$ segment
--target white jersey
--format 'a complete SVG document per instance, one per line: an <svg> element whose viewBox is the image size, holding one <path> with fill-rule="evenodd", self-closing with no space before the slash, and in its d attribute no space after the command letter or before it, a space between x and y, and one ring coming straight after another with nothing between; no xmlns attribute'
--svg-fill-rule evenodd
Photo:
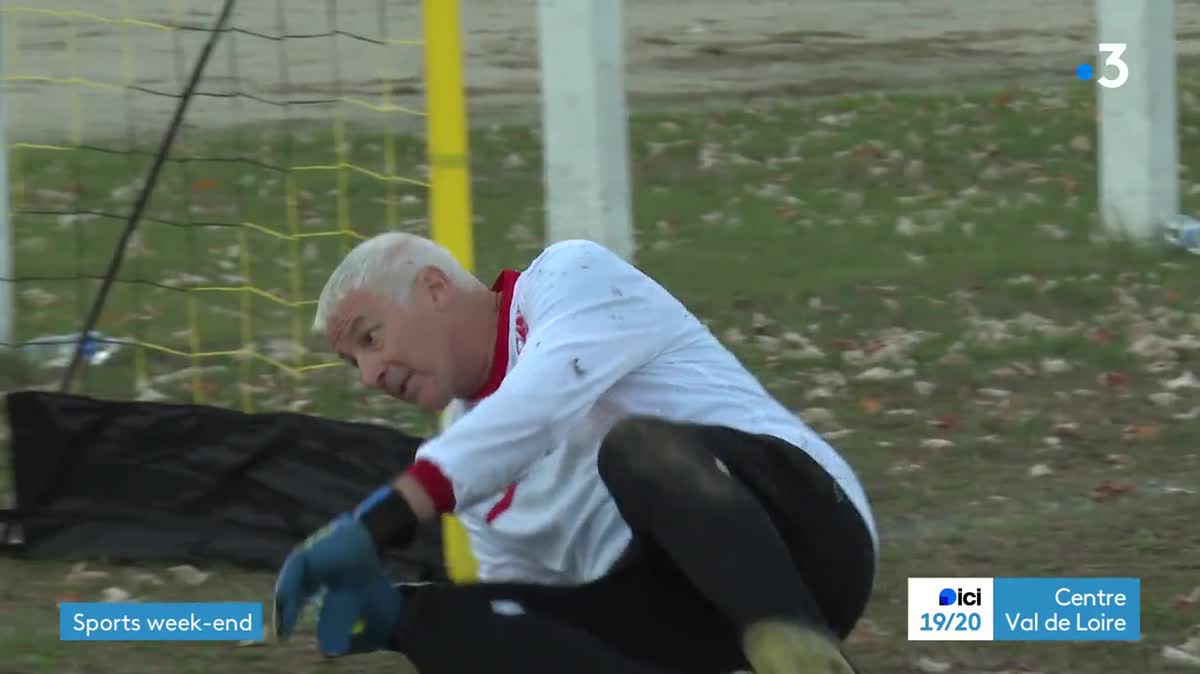
<svg viewBox="0 0 1200 674"><path fill-rule="evenodd" d="M588 582L605 574L629 544L632 536L598 474L596 463L600 442L616 422L629 415L652 416L679 422L722 426L780 438L806 451L836 479L867 522L878 551L878 535L867 497L853 470L827 442L773 398L691 312L654 280L597 243L568 240L546 248L523 273L504 271L493 288L501 293L498 339L491 380L474 400L456 403L464 414L418 450L415 473L441 511L454 511L467 529L481 580L530 582L562 585Z"/></svg>

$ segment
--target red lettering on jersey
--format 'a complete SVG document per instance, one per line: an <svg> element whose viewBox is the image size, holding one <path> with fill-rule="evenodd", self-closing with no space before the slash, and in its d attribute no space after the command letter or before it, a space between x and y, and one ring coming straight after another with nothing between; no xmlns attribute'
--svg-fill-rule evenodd
<svg viewBox="0 0 1200 674"><path fill-rule="evenodd" d="M490 509L486 515L486 523L491 524L497 518L511 507L515 494L517 484L514 483L509 486L501 499Z"/></svg>
<svg viewBox="0 0 1200 674"><path fill-rule="evenodd" d="M528 333L528 325L526 319L518 308L515 318L516 348L517 355L519 354L526 342Z"/></svg>

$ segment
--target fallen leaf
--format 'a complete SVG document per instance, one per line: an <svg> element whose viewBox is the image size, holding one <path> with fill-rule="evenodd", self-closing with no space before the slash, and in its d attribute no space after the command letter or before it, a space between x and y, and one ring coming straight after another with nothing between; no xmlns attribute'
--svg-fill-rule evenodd
<svg viewBox="0 0 1200 674"><path fill-rule="evenodd" d="M1157 392L1148 396L1149 400L1155 405L1159 407L1169 407L1179 400L1179 396L1176 394L1168 391L1166 392Z"/></svg>
<svg viewBox="0 0 1200 674"><path fill-rule="evenodd" d="M39 287L23 288L19 294L22 299L39 307L45 307L58 301L58 296Z"/></svg>
<svg viewBox="0 0 1200 674"><path fill-rule="evenodd" d="M174 578L188 585L197 585L206 581L211 574L197 569L191 565L185 564L169 567L167 570Z"/></svg>
<svg viewBox="0 0 1200 674"><path fill-rule="evenodd" d="M828 371L826 372L820 372L813 375L813 380L817 385L832 388L839 388L847 386L847 379L842 373L834 371Z"/></svg>
<svg viewBox="0 0 1200 674"><path fill-rule="evenodd" d="M832 425L836 425L836 419L832 411L826 408L815 407L804 409L798 415L808 423L815 426Z"/></svg>
<svg viewBox="0 0 1200 674"><path fill-rule="evenodd" d="M118 603L130 600L132 596L129 592L119 587L114 586L103 589L101 596L101 601L108 603Z"/></svg>
<svg viewBox="0 0 1200 674"><path fill-rule="evenodd" d="M1098 379L1098 383L1106 386L1115 387L1123 387L1128 385L1128 379L1124 374L1117 372L1105 372Z"/></svg>
<svg viewBox="0 0 1200 674"><path fill-rule="evenodd" d="M903 474L915 472L922 469L923 465L919 462L909 461L908 460L895 462L890 469L889 467L889 473L894 474Z"/></svg>
<svg viewBox="0 0 1200 674"><path fill-rule="evenodd" d="M1127 467L1133 465L1134 461L1129 455L1117 453L1110 453L1105 456L1104 462L1115 467Z"/></svg>
<svg viewBox="0 0 1200 674"><path fill-rule="evenodd" d="M857 344L852 340L844 338L839 338L834 340L833 344L834 348L840 351L846 351L857 350L858 348Z"/></svg>
<svg viewBox="0 0 1200 674"><path fill-rule="evenodd" d="M897 371L882 367L874 367L860 373L856 378L861 381L881 381L897 379L913 376L914 372L911 368Z"/></svg>
<svg viewBox="0 0 1200 674"><path fill-rule="evenodd" d="M1030 467L1029 472L1029 476L1033 478L1048 476L1054 472L1047 464L1038 463Z"/></svg>
<svg viewBox="0 0 1200 674"><path fill-rule="evenodd" d="M1093 500L1100 501L1110 500L1129 492L1133 489L1132 485L1124 481L1105 480L1091 491L1090 496Z"/></svg>
<svg viewBox="0 0 1200 674"><path fill-rule="evenodd" d="M725 342L732 344L740 344L745 342L747 338L738 328L730 328L723 333L723 338Z"/></svg>
<svg viewBox="0 0 1200 674"><path fill-rule="evenodd" d="M942 674L950 671L951 666L949 662L938 660L923 656L917 660L916 667L922 672L929 674Z"/></svg>
<svg viewBox="0 0 1200 674"><path fill-rule="evenodd" d="M82 601L82 598L77 594L68 592L59 594L56 598L56 604L69 603L76 603Z"/></svg>
<svg viewBox="0 0 1200 674"><path fill-rule="evenodd" d="M214 178L202 178L193 182L192 187L192 192L206 192L214 190L220 187L220 182Z"/></svg>
<svg viewBox="0 0 1200 674"><path fill-rule="evenodd" d="M1041 361L1041 368L1044 373L1049 374L1057 374L1069 371L1071 367L1069 363L1063 359L1057 358L1046 358Z"/></svg>
<svg viewBox="0 0 1200 674"><path fill-rule="evenodd" d="M772 326L773 322L769 317L764 314L759 312L752 313L751 322L752 332L757 335L762 335L767 334L768 329Z"/></svg>
<svg viewBox="0 0 1200 674"><path fill-rule="evenodd" d="M1200 388L1200 380L1191 371L1187 371L1175 378L1167 381L1163 385L1169 390L1176 390L1186 388Z"/></svg>
<svg viewBox="0 0 1200 674"><path fill-rule="evenodd" d="M101 579L108 577L108 573L104 571L88 570L85 562L80 562L74 565L64 580L68 583L78 583Z"/></svg>
<svg viewBox="0 0 1200 674"><path fill-rule="evenodd" d="M854 350L842 351L842 360L848 365L856 367L864 364L867 360L867 355L865 351L858 349Z"/></svg>
<svg viewBox="0 0 1200 674"><path fill-rule="evenodd" d="M938 416L930 422L932 426L941 429L951 430L959 428L959 423L956 418L949 416Z"/></svg>
<svg viewBox="0 0 1200 674"><path fill-rule="evenodd" d="M879 413L882 408L882 403L878 398L868 397L862 400L861 405L864 412L869 415L874 415Z"/></svg>
<svg viewBox="0 0 1200 674"><path fill-rule="evenodd" d="M1164 646L1162 650L1163 657L1171 663L1184 666L1200 668L1200 638L1194 637L1183 644L1179 646Z"/></svg>
<svg viewBox="0 0 1200 674"><path fill-rule="evenodd" d="M1064 439L1077 439L1081 437L1078 424L1073 422L1058 423L1054 428L1054 432L1057 437Z"/></svg>
<svg viewBox="0 0 1200 674"><path fill-rule="evenodd" d="M160 586L164 584L163 580L154 574L142 571L131 571L129 575L131 582L138 583L146 583L157 586Z"/></svg>
<svg viewBox="0 0 1200 674"><path fill-rule="evenodd" d="M1196 586L1189 594L1179 596L1175 599L1174 606L1177 609L1186 609L1191 608L1200 602L1200 586Z"/></svg>
<svg viewBox="0 0 1200 674"><path fill-rule="evenodd" d="M953 442L949 440L938 438L924 439L920 444L922 448L931 449L942 449L955 446Z"/></svg>
<svg viewBox="0 0 1200 674"><path fill-rule="evenodd" d="M1158 428L1153 426L1145 425L1132 425L1124 428L1122 434L1125 439L1132 439L1143 440L1156 438L1158 434Z"/></svg>

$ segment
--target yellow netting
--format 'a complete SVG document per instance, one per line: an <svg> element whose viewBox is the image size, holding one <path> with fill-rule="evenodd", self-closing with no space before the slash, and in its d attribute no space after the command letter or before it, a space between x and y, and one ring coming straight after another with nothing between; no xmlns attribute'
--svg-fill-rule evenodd
<svg viewBox="0 0 1200 674"><path fill-rule="evenodd" d="M282 198L275 209L226 224L236 226L238 283L190 283L182 286L186 339L163 339L164 335L179 335L179 329L163 326L115 336L132 352L133 382L144 384L155 379L147 358L149 352L175 357L174 368L190 366L189 387L194 402L209 402L202 361L235 359L241 385L252 377L255 361L295 379L315 370L341 364L325 353L312 353L309 327L320 275L329 268L310 269L309 283L301 284L307 268L301 254L304 240L335 239L342 254L356 240L384 229L403 229L399 198L387 198L381 218L356 223L352 213L351 176L387 185L405 185L425 191L429 184L412 164L401 165L396 155L396 123L386 117L422 117L423 111L392 101L397 64L420 64L420 40L358 35L334 28L321 34L271 35L238 29L240 11L254 3L241 3L231 23L240 41L367 40L381 53L376 57L378 90L357 95L343 92L323 93L330 134L328 161L274 166L282 182ZM13 211L18 251L22 236L36 235L45 218L55 215L60 219L74 215L77 227L95 210L79 198L52 211L31 195L59 187L39 181L47 172L28 170L31 163L48 161L41 155L58 154L61 158L51 166L73 163L72 154L121 151L119 142L85 139L85 127L95 120L79 91L87 89L143 98L168 92L178 95L183 83L149 92L142 69L147 61L145 32L203 34L207 19L196 20L182 2L169 3L170 22L135 16L129 0L120 1L121 15L105 16L90 10L7 7L2 10L7 43L5 86L70 89L68 124L61 132L62 141L21 139L22 116L40 114L28 97L8 96L8 116L17 122L9 133ZM237 341L212 349L204 338L210 317L203 311L209 297L221 294L237 295ZM306 225L301 219L299 182L304 174L327 174L336 207L328 220ZM287 358L262 348L263 327L255 308L261 301L289 311L287 337L295 343ZM381 117L371 125L381 142L374 167L350 155L348 148L354 142L346 111L352 107ZM258 262L254 252L266 238L285 244L288 258L286 287L255 283ZM81 41L103 39L109 49L120 49L119 63L108 80L82 75ZM82 313L38 322L36 311L18 311L19 334L27 339L35 332L61 332L82 320ZM40 72L45 61L22 47L45 37L61 40L64 57L56 60L67 72ZM55 281L18 260L18 287ZM238 397L242 410L256 410L255 386L242 385ZM289 1L287 11L324 9L324 3ZM139 130L148 140L162 137L163 123ZM56 231L51 246L56 257L67 253L57 244L70 236ZM202 260L194 275L212 278L211 268ZM142 271L173 273L177 270L141 264ZM172 152L172 160L186 162L184 149ZM80 287L80 302L95 295ZM95 8L104 3L90 0L79 5ZM187 69L194 63L194 49L186 58ZM259 88L282 90L281 82L272 87L258 83ZM138 177L139 161L127 177ZM160 183L158 190L171 190L175 187ZM108 332L114 326L101 324L98 329ZM281 100L295 94L280 90ZM267 333L278 338L278 325ZM126 208L137 194L129 192ZM220 184L207 191L227 189Z"/></svg>

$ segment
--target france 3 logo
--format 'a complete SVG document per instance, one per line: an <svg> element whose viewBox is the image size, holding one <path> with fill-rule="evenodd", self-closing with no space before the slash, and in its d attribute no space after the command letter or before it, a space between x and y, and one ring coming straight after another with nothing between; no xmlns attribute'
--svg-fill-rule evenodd
<svg viewBox="0 0 1200 674"><path fill-rule="evenodd" d="M909 640L931 641L991 640L993 631L992 578L908 578L908 626Z"/></svg>

